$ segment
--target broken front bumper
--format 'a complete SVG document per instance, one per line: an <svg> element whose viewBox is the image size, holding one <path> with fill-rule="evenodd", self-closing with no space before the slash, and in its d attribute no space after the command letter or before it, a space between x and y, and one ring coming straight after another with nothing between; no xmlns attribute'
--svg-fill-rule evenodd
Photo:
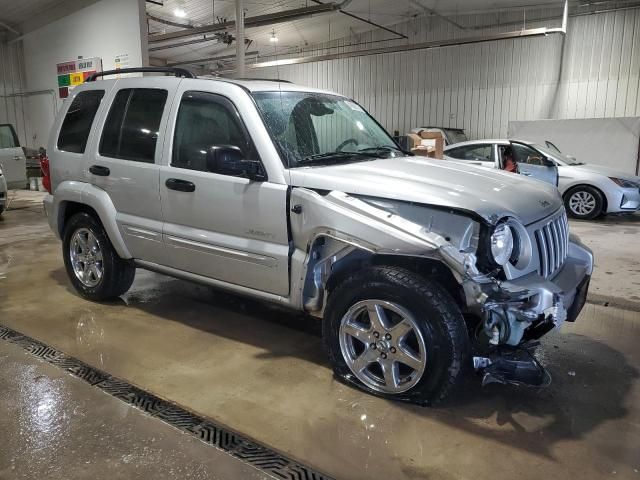
<svg viewBox="0 0 640 480"><path fill-rule="evenodd" d="M470 297L468 287L466 291L470 310L477 310L485 318L499 314L509 325L508 333L500 337L499 342L515 346L526 340L539 338L554 327L560 327L564 321L575 321L585 303L593 267L593 255L590 249L581 243L577 236L570 235L568 256L562 268L552 278L545 278L534 272L512 280L494 282L490 284L475 284L471 290L476 293Z"/></svg>

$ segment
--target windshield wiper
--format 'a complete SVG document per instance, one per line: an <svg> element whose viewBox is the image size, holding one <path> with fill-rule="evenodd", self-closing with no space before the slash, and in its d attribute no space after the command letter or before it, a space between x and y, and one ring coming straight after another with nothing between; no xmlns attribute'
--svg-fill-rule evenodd
<svg viewBox="0 0 640 480"><path fill-rule="evenodd" d="M408 154L411 155L411 153L394 146L377 146L375 147L371 147L360 149L359 148L358 152L363 153L368 152L366 153L371 153L381 157L384 154L391 152L399 152L406 155Z"/></svg>
<svg viewBox="0 0 640 480"><path fill-rule="evenodd" d="M349 159L355 157L367 157L371 156L360 152L324 152L326 153L321 153L310 155L298 161L299 164L308 163L312 163L317 161L330 160L336 160Z"/></svg>

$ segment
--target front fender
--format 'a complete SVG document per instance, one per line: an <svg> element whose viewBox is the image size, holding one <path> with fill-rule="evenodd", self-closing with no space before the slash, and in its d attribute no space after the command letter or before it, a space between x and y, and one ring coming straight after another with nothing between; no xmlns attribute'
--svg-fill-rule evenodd
<svg viewBox="0 0 640 480"><path fill-rule="evenodd" d="M312 288L316 293L323 287L331 266L339 257L349 255L356 249L372 255L388 255L429 258L443 262L461 285L465 278L482 278L476 267L475 254L463 252L446 238L427 227L370 204L354 196L336 191L323 195L307 188L293 188L291 195L293 210L291 217L291 230L295 249L292 259L294 286L293 292L300 291L311 282ZM332 244L322 253L316 251L313 246L318 238L329 238ZM317 309L320 296L304 294L303 303L314 303ZM452 216L453 212L433 212L434 216L439 215Z"/></svg>
<svg viewBox="0 0 640 480"><path fill-rule="evenodd" d="M132 257L117 226L116 219L117 212L107 192L95 186L83 182L71 181L60 182L55 191L49 215L50 225L58 237L62 238L64 226L65 208L72 202L90 207L96 212L115 250L121 258L128 259Z"/></svg>

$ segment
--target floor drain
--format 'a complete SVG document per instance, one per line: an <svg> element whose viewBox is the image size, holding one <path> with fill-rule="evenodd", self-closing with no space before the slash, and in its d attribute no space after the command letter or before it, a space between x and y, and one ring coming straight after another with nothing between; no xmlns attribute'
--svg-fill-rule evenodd
<svg viewBox="0 0 640 480"><path fill-rule="evenodd" d="M331 478L312 469L269 448L217 424L210 420L190 412L181 407L127 383L39 341L4 326L0 325L0 338L21 347L28 352L64 370L109 394L150 415L191 435L210 445L215 447L269 475L276 479L295 480L331 480Z"/></svg>

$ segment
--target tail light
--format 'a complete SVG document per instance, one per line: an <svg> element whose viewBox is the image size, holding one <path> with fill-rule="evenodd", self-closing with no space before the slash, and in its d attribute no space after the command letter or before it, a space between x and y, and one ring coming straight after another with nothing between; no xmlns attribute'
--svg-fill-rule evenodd
<svg viewBox="0 0 640 480"><path fill-rule="evenodd" d="M51 183L50 170L49 165L49 161L48 157L45 153L41 153L39 161L42 174L42 186L46 189L48 193L52 194Z"/></svg>

